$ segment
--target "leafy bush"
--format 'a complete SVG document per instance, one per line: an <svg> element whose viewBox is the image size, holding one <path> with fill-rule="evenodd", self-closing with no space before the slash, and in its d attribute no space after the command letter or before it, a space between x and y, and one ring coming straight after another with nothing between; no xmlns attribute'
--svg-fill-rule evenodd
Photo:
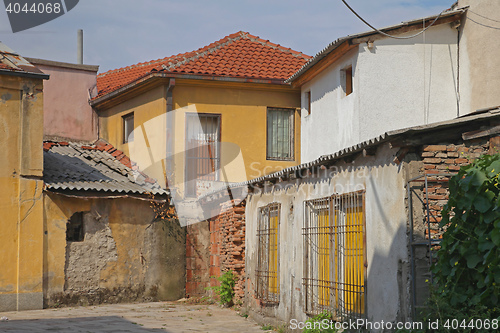
<svg viewBox="0 0 500 333"><path fill-rule="evenodd" d="M232 306L234 294L235 294L234 289L237 277L232 271L226 271L219 277L217 277L217 280L220 281L220 285L208 288L215 291L219 298L219 304L226 306Z"/></svg>
<svg viewBox="0 0 500 333"><path fill-rule="evenodd" d="M449 199L442 212L443 218L441 226L447 226L438 255L438 260L433 269L436 278L437 286L436 292L449 300L451 306L457 308L481 305L491 309L497 307L500 294L500 198L499 193L500 155L490 156L486 155L471 164L461 168L457 175L451 178L449 185L450 194Z"/></svg>
<svg viewBox="0 0 500 333"><path fill-rule="evenodd" d="M424 325L439 320L439 330L426 328L422 331L437 332L453 332L453 328L445 327L447 322L454 320L461 324L470 325L472 319L475 323L489 321L500 318L500 311L498 305L500 287L500 187L499 183L500 167L500 155L486 155L461 168L457 175L451 178L449 184L449 200L442 212L443 218L440 227L446 227L437 260L432 269L435 279L426 308L421 314ZM483 332L472 325L459 327L461 332Z"/></svg>

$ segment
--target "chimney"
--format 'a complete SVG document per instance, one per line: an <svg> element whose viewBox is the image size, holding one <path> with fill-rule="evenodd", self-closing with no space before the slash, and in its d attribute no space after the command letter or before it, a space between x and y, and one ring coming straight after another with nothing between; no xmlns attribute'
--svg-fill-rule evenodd
<svg viewBox="0 0 500 333"><path fill-rule="evenodd" d="M77 53L77 63L79 64L83 64L83 30L81 29L79 29L77 33L77 42L78 46Z"/></svg>

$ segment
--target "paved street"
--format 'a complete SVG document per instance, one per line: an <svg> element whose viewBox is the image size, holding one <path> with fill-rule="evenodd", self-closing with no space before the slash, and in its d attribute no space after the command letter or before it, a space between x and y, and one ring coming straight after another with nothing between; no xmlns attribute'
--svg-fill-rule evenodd
<svg viewBox="0 0 500 333"><path fill-rule="evenodd" d="M0 312L0 317L7 317L9 321L0 321L0 332L80 332L84 333L95 332L132 332L136 333L159 332L179 333L184 332L263 332L256 323L239 315L233 309L223 309L215 305L193 305L177 302L157 302L153 303L104 305L85 307L77 307L16 312Z"/></svg>

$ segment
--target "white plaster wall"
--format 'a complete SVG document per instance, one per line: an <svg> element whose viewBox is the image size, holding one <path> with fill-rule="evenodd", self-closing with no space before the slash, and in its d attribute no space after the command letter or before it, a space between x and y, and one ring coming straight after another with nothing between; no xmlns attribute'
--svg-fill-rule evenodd
<svg viewBox="0 0 500 333"><path fill-rule="evenodd" d="M360 50L358 65L360 110L360 137L362 141L367 140L382 134L387 131L452 119L458 116L457 105L457 41L458 31L446 23L429 29L426 33L408 40L400 40L388 38L375 42L373 52L364 45Z"/></svg>
<svg viewBox="0 0 500 333"><path fill-rule="evenodd" d="M301 138L301 162L305 163L315 159L322 155L331 153L359 142L359 105L357 95L357 63L358 53L356 49L351 51L339 60L335 66L331 66L302 87ZM341 70L351 65L353 70L353 82L354 92L346 97L345 94ZM305 112L306 104L305 93L311 91L311 113Z"/></svg>
<svg viewBox="0 0 500 333"><path fill-rule="evenodd" d="M500 0L459 0L458 7L470 6L461 27L460 40L460 70L459 74L460 90L460 116L473 112L478 109L491 107L500 105L500 56L500 46L498 42L500 35Z"/></svg>
<svg viewBox="0 0 500 333"><path fill-rule="evenodd" d="M365 43L359 45L358 49L351 52L302 87L302 95L311 90L312 110L310 116L305 110L305 98L302 99L303 106L301 131L302 141L302 163L308 162L326 154L330 154L360 142L374 138L388 131L455 118L458 114L457 87L457 41L458 32L447 23L428 29L425 35L405 40L387 38L375 41L373 50L368 49ZM341 85L341 70L351 64L353 68L353 93L346 97Z"/></svg>
<svg viewBox="0 0 500 333"><path fill-rule="evenodd" d="M398 270L399 262L408 263L406 228L404 169L389 162L394 158L395 151L385 145L376 157L359 158L354 164L343 164L329 171L340 170L333 177L325 176L312 180L303 180L298 187L294 182L280 183L283 189L253 194L249 196L246 208L246 270L248 282L247 289L249 304L252 310L276 317L280 320L288 322L292 319L302 321L306 319L305 310L304 290L302 284L304 254L302 232L304 213L304 201L312 199L330 196L335 193L340 194L366 188L365 203L368 272L367 291L368 319L374 321L396 321L400 307L401 289L407 299L406 286L398 286ZM281 202L280 231L280 304L275 307L268 307L264 310L257 305L253 298L256 284L257 246L257 214L259 208L272 202Z"/></svg>

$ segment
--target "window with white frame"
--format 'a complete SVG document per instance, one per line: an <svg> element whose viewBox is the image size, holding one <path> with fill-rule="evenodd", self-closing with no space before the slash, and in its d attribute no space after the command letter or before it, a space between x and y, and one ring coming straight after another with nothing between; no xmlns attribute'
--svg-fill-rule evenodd
<svg viewBox="0 0 500 333"><path fill-rule="evenodd" d="M295 111L294 109L280 108L267 108L267 160L294 160L294 115Z"/></svg>
<svg viewBox="0 0 500 333"><path fill-rule="evenodd" d="M277 304L279 301L279 235L280 213L280 203L273 203L259 209L257 237L258 251L257 282L257 298L265 303L272 304Z"/></svg>
<svg viewBox="0 0 500 333"><path fill-rule="evenodd" d="M364 192L354 192L318 199L305 201L305 215L303 232L304 252L304 272L303 283L305 291L306 304L306 312L310 315L316 315L326 311L333 314L335 320L344 320L348 318L363 318L365 313L366 294L365 259Z"/></svg>

